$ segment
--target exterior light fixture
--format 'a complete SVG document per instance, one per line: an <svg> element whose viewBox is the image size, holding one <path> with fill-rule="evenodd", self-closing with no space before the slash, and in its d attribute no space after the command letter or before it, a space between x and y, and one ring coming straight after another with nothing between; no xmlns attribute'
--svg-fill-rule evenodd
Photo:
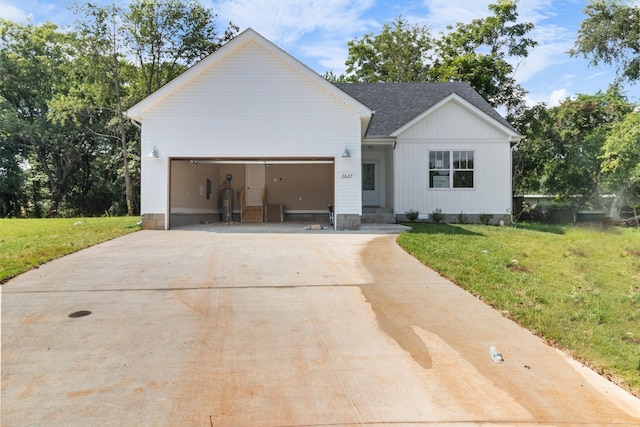
<svg viewBox="0 0 640 427"><path fill-rule="evenodd" d="M159 151L157 147L155 145L152 150L148 156L148 157L153 158L159 158Z"/></svg>
<svg viewBox="0 0 640 427"><path fill-rule="evenodd" d="M346 158L352 157L351 156L351 154L348 148L346 146L343 152L341 157Z"/></svg>

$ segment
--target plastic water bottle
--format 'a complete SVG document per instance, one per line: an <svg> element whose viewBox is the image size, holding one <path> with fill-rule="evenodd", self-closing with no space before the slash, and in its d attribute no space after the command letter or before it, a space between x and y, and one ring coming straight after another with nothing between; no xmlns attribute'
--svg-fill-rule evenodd
<svg viewBox="0 0 640 427"><path fill-rule="evenodd" d="M489 349L491 359L496 363L500 363L504 362L504 359L502 355L497 349L495 346L491 346Z"/></svg>

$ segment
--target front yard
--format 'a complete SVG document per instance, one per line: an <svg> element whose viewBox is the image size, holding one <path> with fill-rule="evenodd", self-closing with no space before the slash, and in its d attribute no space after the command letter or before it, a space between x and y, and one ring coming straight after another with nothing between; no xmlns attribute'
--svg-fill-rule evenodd
<svg viewBox="0 0 640 427"><path fill-rule="evenodd" d="M400 235L398 241L401 246L422 262L488 303L512 319L640 397L640 233L639 229L521 225L517 228L474 225L432 224L412 224L413 231Z"/></svg>

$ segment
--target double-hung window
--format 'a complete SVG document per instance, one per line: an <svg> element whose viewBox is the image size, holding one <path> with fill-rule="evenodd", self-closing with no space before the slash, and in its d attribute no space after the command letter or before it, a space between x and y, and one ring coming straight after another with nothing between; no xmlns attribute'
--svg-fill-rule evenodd
<svg viewBox="0 0 640 427"><path fill-rule="evenodd" d="M429 188L442 188L446 189L453 188L474 188L474 151L442 150L429 152Z"/></svg>

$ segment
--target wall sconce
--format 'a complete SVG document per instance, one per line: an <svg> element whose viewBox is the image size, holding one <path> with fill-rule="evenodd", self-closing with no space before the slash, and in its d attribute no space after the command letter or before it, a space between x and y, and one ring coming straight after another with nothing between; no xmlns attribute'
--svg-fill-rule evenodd
<svg viewBox="0 0 640 427"><path fill-rule="evenodd" d="M152 150L148 156L148 157L153 158L159 158L159 151L155 145Z"/></svg>
<svg viewBox="0 0 640 427"><path fill-rule="evenodd" d="M341 157L346 158L352 157L351 156L351 154L347 147L346 146L343 152Z"/></svg>

